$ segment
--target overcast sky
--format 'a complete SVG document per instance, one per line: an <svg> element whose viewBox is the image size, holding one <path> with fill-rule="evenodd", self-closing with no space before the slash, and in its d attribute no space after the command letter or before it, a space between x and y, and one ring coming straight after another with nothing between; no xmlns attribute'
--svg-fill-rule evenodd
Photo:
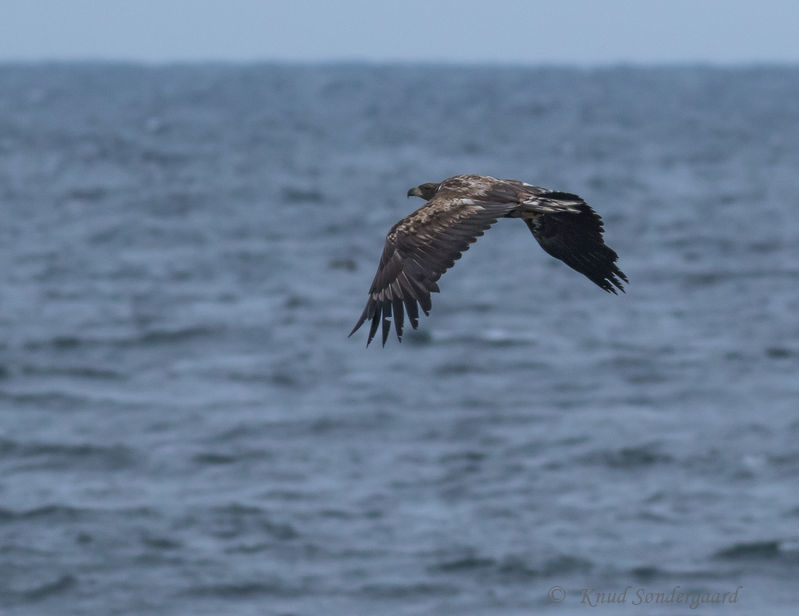
<svg viewBox="0 0 799 616"><path fill-rule="evenodd" d="M197 60L255 61L264 60L333 61L337 60L483 62L600 64L623 62L710 62L714 63L799 62L799 0L330 0L0 0L0 61L17 60L121 59L154 62Z"/></svg>

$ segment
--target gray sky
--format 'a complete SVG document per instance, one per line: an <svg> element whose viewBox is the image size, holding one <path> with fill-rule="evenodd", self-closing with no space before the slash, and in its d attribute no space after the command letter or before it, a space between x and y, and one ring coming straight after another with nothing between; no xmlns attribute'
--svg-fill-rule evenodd
<svg viewBox="0 0 799 616"><path fill-rule="evenodd" d="M341 60L547 63L682 62L799 62L799 0L387 0L0 0L0 61L17 60L121 59L159 62L193 60Z"/></svg>

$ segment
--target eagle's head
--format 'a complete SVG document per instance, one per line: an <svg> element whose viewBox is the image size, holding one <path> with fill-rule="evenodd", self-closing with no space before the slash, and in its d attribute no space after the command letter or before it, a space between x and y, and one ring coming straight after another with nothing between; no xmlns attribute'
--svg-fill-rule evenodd
<svg viewBox="0 0 799 616"><path fill-rule="evenodd" d="M409 190L407 194L408 197L415 196L422 198L427 201L431 199L435 194L441 183L424 183Z"/></svg>

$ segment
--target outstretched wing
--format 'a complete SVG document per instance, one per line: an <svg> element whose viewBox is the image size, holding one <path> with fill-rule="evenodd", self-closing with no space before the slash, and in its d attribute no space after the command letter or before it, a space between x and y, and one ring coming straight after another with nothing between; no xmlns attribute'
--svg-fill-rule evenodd
<svg viewBox="0 0 799 616"><path fill-rule="evenodd" d="M371 286L367 303L350 336L356 332L365 321L372 321L366 346L371 342L382 320L382 342L384 346L391 327L392 314L398 341L402 338L405 310L414 329L418 327L418 303L427 316L431 307L430 293L440 291L436 281L487 228L516 207L519 203L494 203L456 197L440 193L421 208L399 222L389 231L376 274Z"/></svg>
<svg viewBox="0 0 799 616"><path fill-rule="evenodd" d="M587 277L596 284L606 291L616 293L616 289L624 291L621 281L628 282L627 276L616 265L618 254L603 242L603 223L601 217L578 196L568 193L549 191L536 196L526 202L532 215L524 214L525 221L536 239L545 251Z"/></svg>

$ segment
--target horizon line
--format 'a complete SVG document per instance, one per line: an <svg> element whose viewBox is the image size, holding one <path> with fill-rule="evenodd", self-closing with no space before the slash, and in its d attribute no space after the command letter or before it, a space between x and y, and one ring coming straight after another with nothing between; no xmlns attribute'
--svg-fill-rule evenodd
<svg viewBox="0 0 799 616"><path fill-rule="evenodd" d="M707 59L655 60L625 60L587 61L583 62L543 60L539 61L426 59L404 59L396 58L376 59L343 57L323 59L269 58L246 58L234 59L214 57L186 59L182 58L156 59L117 57L76 56L67 58L44 57L38 58L13 57L0 59L0 66L51 65L122 65L159 68L177 66L243 66L271 65L308 66L362 66L482 68L549 68L572 69L653 68L799 68L799 60L711 60Z"/></svg>

